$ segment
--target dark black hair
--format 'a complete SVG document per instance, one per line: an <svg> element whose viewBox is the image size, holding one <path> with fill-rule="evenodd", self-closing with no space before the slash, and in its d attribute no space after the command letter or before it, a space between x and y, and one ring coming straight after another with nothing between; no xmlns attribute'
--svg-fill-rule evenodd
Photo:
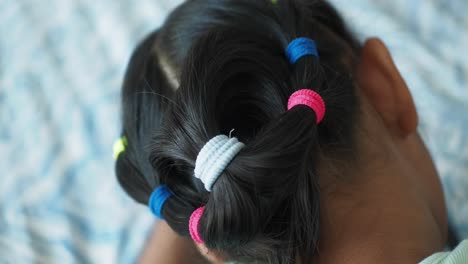
<svg viewBox="0 0 468 264"><path fill-rule="evenodd" d="M162 214L171 228L181 235L188 236L188 223L191 213L198 207L207 205L199 224L200 234L208 248L218 251L228 259L248 263L254 262L267 263L308 263L318 248L320 214L318 175L328 173L317 169L323 156L328 155L337 160L354 150L354 126L357 121L358 103L352 78L353 69L360 47L335 10L326 1L318 0L301 1L285 0L274 4L269 0L192 0L184 3L171 13L163 26L144 40L136 49L129 63L122 90L123 136L127 137L127 148L117 159L116 168L119 181L128 194L140 203L147 204L151 192L160 184L165 184L175 193L163 207ZM219 134L228 135L233 128L233 133L245 146L227 167L208 193L193 173L197 154L209 139ZM323 97L326 105L326 116L317 127L315 113L307 106L297 106L286 112L287 98L295 91L304 88L315 90ZM289 64L284 52L288 43L296 37L309 37L316 41L320 57L306 56L293 65Z"/></svg>

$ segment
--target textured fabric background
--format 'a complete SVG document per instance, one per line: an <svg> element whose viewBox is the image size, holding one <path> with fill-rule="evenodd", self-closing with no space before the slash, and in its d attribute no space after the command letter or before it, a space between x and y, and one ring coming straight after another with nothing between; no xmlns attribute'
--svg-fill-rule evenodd
<svg viewBox="0 0 468 264"><path fill-rule="evenodd" d="M136 204L127 197L117 184L113 170L112 144L119 132L119 90L125 66L137 41L162 23L168 11L178 4L181 0L44 0L0 0L0 263L133 263L151 227L153 219L147 208ZM444 183L451 219L461 236L468 238L468 92L466 87L468 78L468 17L468 3L464 0L352 0L333 0L362 39L371 35L378 35L387 42L413 92L421 117L421 130L433 154Z"/></svg>

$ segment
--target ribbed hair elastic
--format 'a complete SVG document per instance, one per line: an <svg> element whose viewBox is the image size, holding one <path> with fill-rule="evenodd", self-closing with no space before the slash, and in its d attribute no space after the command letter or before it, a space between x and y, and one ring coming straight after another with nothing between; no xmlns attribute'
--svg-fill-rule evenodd
<svg viewBox="0 0 468 264"><path fill-rule="evenodd" d="M204 184L204 186L207 191L211 191L213 185L217 179L231 161L239 152L244 146L243 142L239 142L235 137L230 138L225 135L218 135L207 142L203 147L197 156L194 173L195 177L200 179Z"/></svg>
<svg viewBox="0 0 468 264"><path fill-rule="evenodd" d="M309 89L302 89L293 93L290 97L288 101L288 110L292 108L297 105L305 105L311 108L315 112L316 116L316 123L318 124L324 119L326 109L324 101L320 95L314 91Z"/></svg>
<svg viewBox="0 0 468 264"><path fill-rule="evenodd" d="M124 152L127 145L127 140L125 136L123 136L115 142L113 146L113 156L115 160L117 160L121 153Z"/></svg>
<svg viewBox="0 0 468 264"><path fill-rule="evenodd" d="M205 207L206 206L202 206L195 210L191 215L189 221L189 231L191 236L194 241L201 244L204 243L199 233L199 222L203 214Z"/></svg>
<svg viewBox="0 0 468 264"><path fill-rule="evenodd" d="M152 193L149 199L148 204L151 211L154 215L161 219L163 219L162 213L162 209L164 205L168 198L172 197L172 193L170 190L167 186L163 184L164 185L159 185Z"/></svg>
<svg viewBox="0 0 468 264"><path fill-rule="evenodd" d="M309 38L301 37L299 37L290 42L286 50L286 55L289 60L290 64L295 64L298 60L304 56L310 55L319 58L319 53L318 55L317 47L315 41Z"/></svg>

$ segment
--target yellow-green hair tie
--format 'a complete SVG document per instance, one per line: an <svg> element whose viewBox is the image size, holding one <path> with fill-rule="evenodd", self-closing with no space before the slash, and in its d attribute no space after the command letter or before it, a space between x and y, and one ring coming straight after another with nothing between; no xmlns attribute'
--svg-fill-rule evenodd
<svg viewBox="0 0 468 264"><path fill-rule="evenodd" d="M125 151L125 149L127 145L127 140L125 136L123 136L115 142L113 146L113 156L115 160L117 160L120 154Z"/></svg>

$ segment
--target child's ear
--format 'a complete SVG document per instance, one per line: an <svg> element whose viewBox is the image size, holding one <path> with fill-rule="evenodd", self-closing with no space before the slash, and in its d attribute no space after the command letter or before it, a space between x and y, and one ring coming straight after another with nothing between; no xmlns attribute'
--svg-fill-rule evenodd
<svg viewBox="0 0 468 264"><path fill-rule="evenodd" d="M389 52L383 42L376 38L373 38L366 41L361 52L360 62L357 68L357 80L359 88L362 90L383 120L388 129L394 134L405 137L417 130L418 118L413 100L410 92L406 84L395 65Z"/></svg>

